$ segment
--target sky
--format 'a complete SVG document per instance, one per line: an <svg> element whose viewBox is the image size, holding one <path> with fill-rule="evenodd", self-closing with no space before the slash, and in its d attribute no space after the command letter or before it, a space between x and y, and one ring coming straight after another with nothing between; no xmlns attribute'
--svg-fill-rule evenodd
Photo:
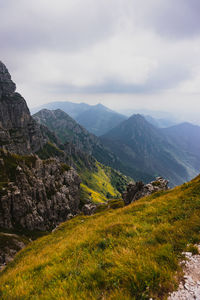
<svg viewBox="0 0 200 300"><path fill-rule="evenodd" d="M35 107L47 102L58 101L86 102L90 104L101 103L117 111L138 109L142 108L170 112L178 118L200 123L200 16L200 0L71 0L0 0L0 18L1 22L0 31L0 60L5 63L10 72L19 92L23 95L30 107Z"/></svg>

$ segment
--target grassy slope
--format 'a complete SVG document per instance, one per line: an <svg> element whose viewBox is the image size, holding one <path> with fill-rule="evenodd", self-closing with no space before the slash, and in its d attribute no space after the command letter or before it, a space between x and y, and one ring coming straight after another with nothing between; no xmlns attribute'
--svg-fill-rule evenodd
<svg viewBox="0 0 200 300"><path fill-rule="evenodd" d="M107 201L112 198L121 198L121 193L120 195L119 190L124 191L128 180L125 176L118 172L97 162L96 163L96 170L90 171L87 169L85 169L79 173L81 177L82 181L81 187L82 193L81 197L84 203L84 198L90 200L95 203L101 203Z"/></svg>
<svg viewBox="0 0 200 300"><path fill-rule="evenodd" d="M17 255L14 262L10 263L0 277L0 299L6 299L124 299L147 299L151 296L157 299L165 299L168 292L174 288L181 273L179 268L178 262L181 258L182 251L187 249L188 242L192 245L200 241L200 176L189 183L166 192L161 192L140 200L124 208L105 211L89 217L79 216L61 225L54 233L39 239L31 244Z"/></svg>

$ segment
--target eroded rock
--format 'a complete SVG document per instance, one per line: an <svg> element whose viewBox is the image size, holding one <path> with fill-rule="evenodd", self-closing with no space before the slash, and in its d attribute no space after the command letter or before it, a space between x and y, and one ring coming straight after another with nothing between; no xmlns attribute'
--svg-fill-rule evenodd
<svg viewBox="0 0 200 300"><path fill-rule="evenodd" d="M33 156L28 159L33 161L31 164L23 161L19 163L14 171L12 168L13 176L13 181L8 183L5 189L0 189L0 227L2 228L11 229L17 226L31 230L39 229L44 231L52 229L62 222L68 219L68 214L76 215L79 211L80 178L75 170L71 168L67 171L63 171L62 164L56 159L51 159L44 161L40 160L37 156ZM2 155L4 160L11 154L8 152Z"/></svg>
<svg viewBox="0 0 200 300"><path fill-rule="evenodd" d="M143 197L150 195L155 192L168 189L168 180L165 179L161 177L157 177L156 180L151 182L147 184L142 183L144 182L129 183L127 187L127 191L123 193L123 198L125 205L127 205Z"/></svg>

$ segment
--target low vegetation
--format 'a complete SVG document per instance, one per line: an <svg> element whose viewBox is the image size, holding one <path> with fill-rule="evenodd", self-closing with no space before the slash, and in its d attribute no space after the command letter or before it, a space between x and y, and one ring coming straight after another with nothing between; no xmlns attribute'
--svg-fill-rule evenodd
<svg viewBox="0 0 200 300"><path fill-rule="evenodd" d="M175 288L181 275L179 262L182 258L182 252L190 248L195 252L194 245L200 241L200 176L188 183L169 191L159 192L136 202L124 208L106 210L89 217L79 216L60 225L56 231L35 241L17 255L14 261L0 274L0 299L109 299L125 300L130 299L147 299L151 297L155 299L166 299L168 292Z"/></svg>
<svg viewBox="0 0 200 300"><path fill-rule="evenodd" d="M84 169L84 170L79 172L82 180L81 189L81 201L89 200L95 203L101 203L109 200L115 198L121 198L121 192L126 189L124 188L128 182L128 178L120 173L114 170L109 167L106 167L96 161L96 168L93 168L93 170Z"/></svg>
<svg viewBox="0 0 200 300"><path fill-rule="evenodd" d="M26 166L30 168L34 167L36 161L36 157L33 155L22 155L12 154L9 152L0 149L0 196L2 195L6 192L6 188L9 182L15 181L16 177L17 170L17 166L21 164Z"/></svg>

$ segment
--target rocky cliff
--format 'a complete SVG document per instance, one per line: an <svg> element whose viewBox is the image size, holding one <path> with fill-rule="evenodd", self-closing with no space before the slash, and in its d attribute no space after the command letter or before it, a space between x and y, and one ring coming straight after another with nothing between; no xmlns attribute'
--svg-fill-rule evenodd
<svg viewBox="0 0 200 300"><path fill-rule="evenodd" d="M49 230L53 228L58 224L66 220L72 216L78 214L80 179L76 172L65 164L61 164L57 159L50 159L43 161L39 159L36 155L26 156L17 156L4 150L5 151L1 151L1 158L0 162L1 166L0 174L1 178L0 195L0 227L9 229L18 228L25 228L29 230Z"/></svg>
<svg viewBox="0 0 200 300"><path fill-rule="evenodd" d="M20 94L15 92L16 88L7 69L4 64L0 60L0 146L2 146L6 149L13 152L22 154L26 153L35 152L41 148L46 142L44 137L40 129L40 127L31 116L25 100Z"/></svg>
<svg viewBox="0 0 200 300"><path fill-rule="evenodd" d="M49 230L55 227L56 225L79 212L80 184L80 178L74 169L69 167L64 163L66 154L60 159L57 153L63 152L54 144L57 139L48 129L43 126L38 124L31 116L28 108L26 102L20 94L15 92L16 88L6 67L1 61L0 64L0 227L8 229L25 228L29 230ZM48 158L52 156L58 158L53 158L42 160L33 153L43 151L46 144L45 152L50 147ZM50 144L50 140L54 141Z"/></svg>

